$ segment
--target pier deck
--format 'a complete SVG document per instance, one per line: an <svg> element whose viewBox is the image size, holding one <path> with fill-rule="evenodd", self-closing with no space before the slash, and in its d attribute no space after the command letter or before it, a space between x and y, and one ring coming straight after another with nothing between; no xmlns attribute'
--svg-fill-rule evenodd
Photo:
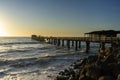
<svg viewBox="0 0 120 80"><path fill-rule="evenodd" d="M68 48L68 49L72 46L70 45L74 46L76 51L79 49L77 48L81 48L81 42L85 42L86 44L86 52L89 52L90 48L90 42L99 43L100 43L99 51L100 49L100 51L104 51L105 49L105 43L110 43L112 48L112 45L113 47L115 42L120 42L120 37L103 37L105 38L101 37L102 38L98 37L93 38L89 37L48 37L40 36L32 35L32 39L40 41L44 41L50 44L53 44L59 46L65 46L65 44ZM66 40L66 45L65 43Z"/></svg>

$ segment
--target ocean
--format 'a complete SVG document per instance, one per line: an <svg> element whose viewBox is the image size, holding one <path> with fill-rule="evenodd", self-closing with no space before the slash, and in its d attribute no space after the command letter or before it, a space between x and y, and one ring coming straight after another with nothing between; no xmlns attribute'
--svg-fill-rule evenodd
<svg viewBox="0 0 120 80"><path fill-rule="evenodd" d="M70 51L69 49L68 51L67 47L60 47L42 42L35 41L28 37L6 37L6 38L1 37L0 40L0 80L53 80L54 77L61 71L69 67L70 67L70 65L79 59L81 59L87 57L91 55L94 55L98 53L98 49L99 45L98 43L91 43L91 48L90 53L85 53L85 44L83 41L81 45L83 47L77 51L75 51L74 47L71 47Z"/></svg>

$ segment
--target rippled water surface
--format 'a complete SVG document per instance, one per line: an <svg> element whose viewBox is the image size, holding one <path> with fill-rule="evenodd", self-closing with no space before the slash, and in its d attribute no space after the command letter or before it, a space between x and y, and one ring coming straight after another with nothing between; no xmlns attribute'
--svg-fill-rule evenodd
<svg viewBox="0 0 120 80"><path fill-rule="evenodd" d="M53 79L58 73L58 71L60 71L70 66L70 64L71 64L78 59L83 58L87 56L91 55L96 52L97 52L98 48L99 45L97 44L92 43L91 46L91 53L87 54L83 51L85 51L85 43L82 43L82 48L76 52L73 47L69 50L65 47L58 47L54 45L47 44L42 42L38 42L34 40L31 40L31 38L27 38L23 37L25 38L0 38L0 80L53 80Z"/></svg>

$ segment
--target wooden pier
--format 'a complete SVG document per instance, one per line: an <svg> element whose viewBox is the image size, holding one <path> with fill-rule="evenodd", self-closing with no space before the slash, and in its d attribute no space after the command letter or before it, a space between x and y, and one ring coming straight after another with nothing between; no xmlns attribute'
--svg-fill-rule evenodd
<svg viewBox="0 0 120 80"><path fill-rule="evenodd" d="M81 42L85 42L86 44L86 52L88 53L90 49L90 44L91 42L95 43L99 43L100 45L99 50L103 52L105 49L105 44L107 43L111 44L111 47L114 46L114 42L120 42L120 37L116 37L116 34L118 34L117 32L115 35L115 33L111 34L109 33L110 36L103 37L103 33L101 37L100 33L99 35L97 33L91 34L92 33L86 33L84 34L89 34L89 36L87 37L50 37L40 36L32 35L32 39L34 39L40 41L44 41L50 44L54 44L55 45L64 47L66 45L69 50L71 47L74 47L76 51L80 48L81 48ZM99 36L93 37L92 36L94 35L95 36L95 34L96 34ZM106 33L104 36L107 35ZM115 36L113 36L114 34Z"/></svg>

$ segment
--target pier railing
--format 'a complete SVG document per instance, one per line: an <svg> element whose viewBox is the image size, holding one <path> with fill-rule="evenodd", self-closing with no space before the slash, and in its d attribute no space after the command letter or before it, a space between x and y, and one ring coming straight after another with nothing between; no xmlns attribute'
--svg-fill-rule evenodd
<svg viewBox="0 0 120 80"><path fill-rule="evenodd" d="M104 42L108 43L114 41L120 41L120 37L100 37L102 38L97 37L93 38L89 37L42 37L43 40L43 38L46 39L54 39L67 40L72 40L70 41L74 40L73 41L79 40L77 41L83 41L96 42Z"/></svg>
<svg viewBox="0 0 120 80"><path fill-rule="evenodd" d="M33 37L32 38L36 40L43 41L46 39L54 39L67 40L72 40L70 41L74 40L72 41L76 40L80 41L84 41L97 42L109 42L107 43L114 41L120 41L120 37L100 37L102 38L98 37L92 38L94 37L90 38L92 37L50 37L38 36L39 37L35 36Z"/></svg>

